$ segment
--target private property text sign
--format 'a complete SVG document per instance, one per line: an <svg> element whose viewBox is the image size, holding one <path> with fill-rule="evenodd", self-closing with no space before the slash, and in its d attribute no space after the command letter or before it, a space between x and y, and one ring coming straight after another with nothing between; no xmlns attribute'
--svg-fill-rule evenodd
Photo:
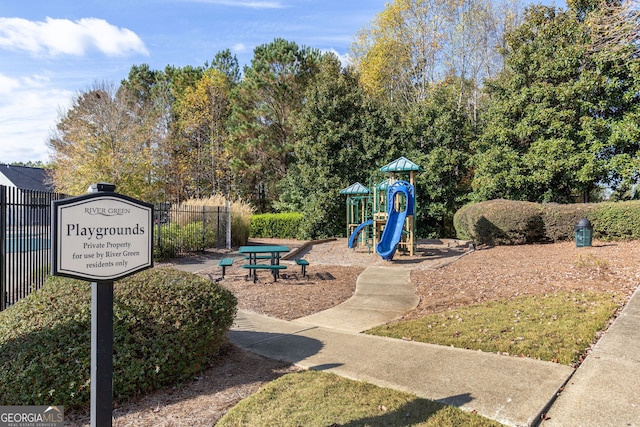
<svg viewBox="0 0 640 427"><path fill-rule="evenodd" d="M52 274L94 281L110 281L118 279L152 266L152 230L153 206L120 194L99 192L53 202L52 229Z"/></svg>

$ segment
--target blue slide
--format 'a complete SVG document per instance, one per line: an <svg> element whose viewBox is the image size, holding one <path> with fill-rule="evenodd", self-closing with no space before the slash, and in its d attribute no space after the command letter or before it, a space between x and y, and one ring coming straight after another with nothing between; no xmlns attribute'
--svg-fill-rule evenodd
<svg viewBox="0 0 640 427"><path fill-rule="evenodd" d="M373 224L373 220L370 219L358 225L354 231L353 232L349 239L348 247L353 249L356 245L357 240L360 233L365 227Z"/></svg>
<svg viewBox="0 0 640 427"><path fill-rule="evenodd" d="M401 239L405 221L407 215L413 215L414 206L413 185L402 181L398 181L389 188L388 199L388 218L380 240L376 247L377 253L385 260L391 260L395 253L397 246ZM394 199L398 193L403 193L406 198L406 209L400 212L395 209Z"/></svg>

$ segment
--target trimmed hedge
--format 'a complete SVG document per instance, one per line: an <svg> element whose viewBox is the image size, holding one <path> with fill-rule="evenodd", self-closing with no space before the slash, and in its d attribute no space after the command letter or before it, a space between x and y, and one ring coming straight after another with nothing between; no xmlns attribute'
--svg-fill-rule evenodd
<svg viewBox="0 0 640 427"><path fill-rule="evenodd" d="M268 214L259 214L251 216L250 233L250 237L263 238L271 238L294 239L300 238L304 216L300 213L270 213Z"/></svg>
<svg viewBox="0 0 640 427"><path fill-rule="evenodd" d="M519 244L532 243L541 239L544 233L544 226L540 218L540 210L537 204L533 203L502 200L496 200L487 202L468 205L459 210L454 216L454 224L458 238L494 245Z"/></svg>
<svg viewBox="0 0 640 427"><path fill-rule="evenodd" d="M594 203L590 204L539 204L528 202L501 200L494 200L466 205L454 214L454 224L458 239L472 240L480 244L505 245L564 241L574 239L574 227L582 217L590 220L594 229L593 237L604 240L625 240L640 239L640 201Z"/></svg>
<svg viewBox="0 0 640 427"><path fill-rule="evenodd" d="M631 240L640 239L640 201L628 201L630 202L607 203L601 203L597 207L588 217L591 221L596 232L596 237L606 240Z"/></svg>
<svg viewBox="0 0 640 427"><path fill-rule="evenodd" d="M541 204L542 216L545 226L545 235L543 241L552 242L574 240L574 228L581 218L588 218L594 227L594 236L597 231L593 219L593 213L599 205L594 203L592 204ZM601 232L600 237L604 237Z"/></svg>
<svg viewBox="0 0 640 427"><path fill-rule="evenodd" d="M119 281L114 286L114 397L116 401L122 401L163 387L192 379L195 374L205 368L219 352L226 339L225 335L232 323L236 312L236 298L226 289L194 274L164 268L147 270ZM70 409L86 407L90 401L91 293L91 285L86 282L51 276L43 288L31 294L0 314L0 401L7 405L62 405Z"/></svg>

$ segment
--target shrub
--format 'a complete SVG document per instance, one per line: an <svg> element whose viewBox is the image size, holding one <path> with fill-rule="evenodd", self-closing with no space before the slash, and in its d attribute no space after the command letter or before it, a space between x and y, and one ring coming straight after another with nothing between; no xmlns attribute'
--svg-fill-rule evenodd
<svg viewBox="0 0 640 427"><path fill-rule="evenodd" d="M253 215L251 218L251 228L250 234L252 237L275 238L290 238L294 239L300 237L304 216L300 213L282 213L272 214L265 214Z"/></svg>
<svg viewBox="0 0 640 427"><path fill-rule="evenodd" d="M523 244L544 240L544 225L541 215L541 208L536 203L499 200L486 202L468 205L459 210L454 217L454 224L456 228L458 237L467 240L473 240L479 243L495 245Z"/></svg>
<svg viewBox="0 0 640 427"><path fill-rule="evenodd" d="M606 240L627 240L640 238L640 201L628 201L626 202L610 202L598 204L589 217L594 227L594 234L599 238Z"/></svg>
<svg viewBox="0 0 640 427"><path fill-rule="evenodd" d="M545 231L545 241L554 242L570 240L574 240L574 228L581 218L592 218L592 213L598 204L557 204L553 203L540 205L542 209L542 215Z"/></svg>
<svg viewBox="0 0 640 427"><path fill-rule="evenodd" d="M236 310L236 299L229 291L195 275L171 269L150 269L121 280L114 285L114 397L118 402L178 382L191 379L195 373L206 367L225 342L225 334L231 326ZM31 294L0 314L0 401L9 405L39 405L58 404L70 409L84 407L90 402L91 288L90 283L52 276L42 289Z"/></svg>
<svg viewBox="0 0 640 427"><path fill-rule="evenodd" d="M514 244L538 242L554 242L574 239L574 227L581 218L588 218L593 225L593 237L605 240L619 240L640 239L640 201L612 202L585 204L537 204L526 202L495 200L463 206L454 216L454 223L458 238L489 244Z"/></svg>

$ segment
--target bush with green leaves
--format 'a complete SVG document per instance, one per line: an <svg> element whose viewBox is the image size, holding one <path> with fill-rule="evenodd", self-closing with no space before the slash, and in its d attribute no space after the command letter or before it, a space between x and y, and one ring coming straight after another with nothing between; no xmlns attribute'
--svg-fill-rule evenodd
<svg viewBox="0 0 640 427"><path fill-rule="evenodd" d="M458 211L454 217L454 224L459 238L467 240L473 240L479 243L495 245L522 244L531 243L542 240L544 236L544 226L539 205L534 203L503 200L494 200L492 201L467 205Z"/></svg>
<svg viewBox="0 0 640 427"><path fill-rule="evenodd" d="M640 239L640 201L626 201L624 202L613 202L601 203L592 211L588 217L593 224L596 237L606 240L633 240Z"/></svg>
<svg viewBox="0 0 640 427"><path fill-rule="evenodd" d="M113 367L114 399L121 401L170 385L189 380L198 372L207 367L223 346L226 334L235 317L237 301L230 291L196 275L167 268L159 268L144 271L116 282L114 286L114 344ZM7 405L62 405L69 409L86 407L90 399L91 287L87 282L51 276L43 288L31 294L0 314L0 401Z"/></svg>
<svg viewBox="0 0 640 427"><path fill-rule="evenodd" d="M158 230L157 226L153 231L160 234L160 245L156 244L154 254L155 260L165 260L174 257L180 253L186 253L200 251L210 247L215 247L216 243L216 236L217 232L216 228L208 225L204 229L202 220L182 225L176 223L162 224Z"/></svg>
<svg viewBox="0 0 640 427"><path fill-rule="evenodd" d="M253 237L264 238L274 238L293 239L300 238L304 216L300 213L289 212L291 213L263 214L251 215L250 235Z"/></svg>
<svg viewBox="0 0 640 427"><path fill-rule="evenodd" d="M500 200L494 200L466 205L455 214L454 223L458 238L474 241L478 243L503 245L542 242L554 242L574 239L574 227L581 218L588 218L592 224L594 238L605 240L625 240L640 239L640 201L610 202L583 204L557 204L553 203L537 204L529 202Z"/></svg>
<svg viewBox="0 0 640 427"><path fill-rule="evenodd" d="M540 205L542 209L542 217L545 228L545 237L544 241L553 242L572 240L574 239L574 226L583 218L592 219L594 211L598 208L598 204L591 203L571 204L562 204L551 203Z"/></svg>

